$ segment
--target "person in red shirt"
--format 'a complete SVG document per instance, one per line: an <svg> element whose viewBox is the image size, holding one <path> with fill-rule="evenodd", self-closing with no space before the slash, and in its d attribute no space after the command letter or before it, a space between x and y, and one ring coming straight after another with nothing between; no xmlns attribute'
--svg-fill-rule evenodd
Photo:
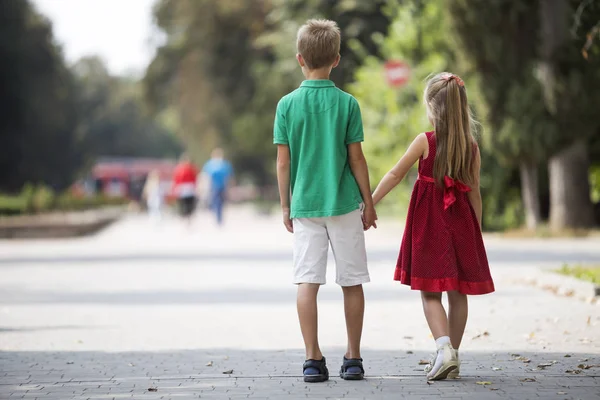
<svg viewBox="0 0 600 400"><path fill-rule="evenodd" d="M185 153L180 159L179 163L175 169L173 179L173 193L177 200L180 214L188 220L188 223L191 222L191 217L196 208L197 198L197 179L198 171Z"/></svg>

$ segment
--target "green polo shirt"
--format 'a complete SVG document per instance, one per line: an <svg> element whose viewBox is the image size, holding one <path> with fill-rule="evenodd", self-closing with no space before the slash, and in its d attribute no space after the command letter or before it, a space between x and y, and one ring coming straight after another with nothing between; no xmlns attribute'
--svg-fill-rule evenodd
<svg viewBox="0 0 600 400"><path fill-rule="evenodd" d="M282 98L277 105L274 127L274 144L289 145L291 159L290 178L291 194L291 218L310 218L342 215L358 209L362 200L358 186L349 166L347 145L364 140L363 128L360 110L357 100L349 94L337 88L331 80L305 80L299 88Z"/></svg>

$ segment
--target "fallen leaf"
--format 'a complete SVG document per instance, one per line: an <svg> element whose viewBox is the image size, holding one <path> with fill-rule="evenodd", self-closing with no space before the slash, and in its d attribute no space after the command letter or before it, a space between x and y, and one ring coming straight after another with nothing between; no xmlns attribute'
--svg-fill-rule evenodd
<svg viewBox="0 0 600 400"><path fill-rule="evenodd" d="M430 364L430 361L426 360L420 360L418 364L419 365L426 365Z"/></svg>
<svg viewBox="0 0 600 400"><path fill-rule="evenodd" d="M516 357L520 357L522 355L513 353L512 355L511 353L511 357L516 358Z"/></svg>
<svg viewBox="0 0 600 400"><path fill-rule="evenodd" d="M484 333L480 333L474 336L472 339L473 340L477 339L483 336L487 337L490 336L489 332L487 331L482 332Z"/></svg>
<svg viewBox="0 0 600 400"><path fill-rule="evenodd" d="M557 392L557 395L565 395L568 393L564 392Z"/></svg>
<svg viewBox="0 0 600 400"><path fill-rule="evenodd" d="M517 356L519 357L515 357L514 360L518 361L522 361L524 363L530 363L531 361L530 359L522 356Z"/></svg>
<svg viewBox="0 0 600 400"><path fill-rule="evenodd" d="M433 383L433 382L428 380L427 383L428 385L432 385Z"/></svg>
<svg viewBox="0 0 600 400"><path fill-rule="evenodd" d="M584 359L577 360L580 362L587 362L590 360L588 358L584 358Z"/></svg>
<svg viewBox="0 0 600 400"><path fill-rule="evenodd" d="M598 367L598 365L579 364L578 367L579 368L585 370L596 367Z"/></svg>
<svg viewBox="0 0 600 400"><path fill-rule="evenodd" d="M591 325L591 316L588 316L587 320L587 324L588 326Z"/></svg>
<svg viewBox="0 0 600 400"><path fill-rule="evenodd" d="M500 390L497 388L489 388L489 390L494 391Z"/></svg>
<svg viewBox="0 0 600 400"><path fill-rule="evenodd" d="M72 361L67 361L66 364L69 365L70 365L75 363Z"/></svg>
<svg viewBox="0 0 600 400"><path fill-rule="evenodd" d="M503 368L496 367L492 367L492 370L495 371L501 371L502 369Z"/></svg>
<svg viewBox="0 0 600 400"><path fill-rule="evenodd" d="M405 352L407 353L405 354L414 354L414 352L410 350Z"/></svg>
<svg viewBox="0 0 600 400"><path fill-rule="evenodd" d="M566 371L565 372L565 373L572 374L580 374L581 372L581 370L568 370Z"/></svg>
<svg viewBox="0 0 600 400"><path fill-rule="evenodd" d="M555 364L551 363L541 363L540 365L539 363L537 367L541 369L546 369L544 368L550 367Z"/></svg>
<svg viewBox="0 0 600 400"><path fill-rule="evenodd" d="M564 355L565 358L568 358L573 357L569 354Z"/></svg>
<svg viewBox="0 0 600 400"><path fill-rule="evenodd" d="M128 366L133 367L136 365L132 363L128 363Z"/></svg>
<svg viewBox="0 0 600 400"><path fill-rule="evenodd" d="M229 358L229 356L225 356L224 359L224 360L228 360Z"/></svg>
<svg viewBox="0 0 600 400"><path fill-rule="evenodd" d="M210 362L206 363L206 366L210 367L213 366L213 361L208 361Z"/></svg>
<svg viewBox="0 0 600 400"><path fill-rule="evenodd" d="M486 385L491 385L492 383L493 382L485 381L479 381L477 382L476 383L476 384L485 386Z"/></svg>
<svg viewBox="0 0 600 400"><path fill-rule="evenodd" d="M233 373L233 369L231 369L229 370L224 371L221 373L226 374L231 374Z"/></svg>
<svg viewBox="0 0 600 400"><path fill-rule="evenodd" d="M155 387L151 387L147 389L149 392L157 392L158 390L159 389Z"/></svg>
<svg viewBox="0 0 600 400"><path fill-rule="evenodd" d="M520 379L521 382L537 382L536 379L532 378L523 378L525 379Z"/></svg>

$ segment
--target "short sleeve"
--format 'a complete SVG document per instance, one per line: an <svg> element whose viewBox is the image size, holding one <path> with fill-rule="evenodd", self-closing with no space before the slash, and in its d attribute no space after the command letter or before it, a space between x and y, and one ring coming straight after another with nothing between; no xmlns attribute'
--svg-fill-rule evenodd
<svg viewBox="0 0 600 400"><path fill-rule="evenodd" d="M274 137L273 144L279 144L288 145L289 141L287 132L286 121L284 111L284 106L282 101L280 101L277 106L274 123Z"/></svg>
<svg viewBox="0 0 600 400"><path fill-rule="evenodd" d="M353 97L350 104L350 109L349 118L346 136L346 145L353 143L362 142L364 141L364 135L362 119L360 108L358 102Z"/></svg>

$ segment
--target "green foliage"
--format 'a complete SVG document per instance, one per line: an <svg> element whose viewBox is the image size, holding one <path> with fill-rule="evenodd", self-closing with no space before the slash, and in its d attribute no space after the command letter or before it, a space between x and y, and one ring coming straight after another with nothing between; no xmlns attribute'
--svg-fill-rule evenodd
<svg viewBox="0 0 600 400"><path fill-rule="evenodd" d="M578 265L574 266L571 266L565 263L557 272L563 275L572 276L579 279L591 282L597 285L600 285L600 267L586 267Z"/></svg>
<svg viewBox="0 0 600 400"><path fill-rule="evenodd" d="M154 113L167 113L178 128L178 133L197 159L204 159L215 146L224 146L242 178L249 178L261 186L274 181L274 150L272 144L272 127L275 107L280 98L297 87L303 78L295 58L295 44L297 28L308 18L322 17L336 20L342 31L341 63L331 76L342 89L352 78L363 54L371 54L378 49L372 37L372 32L385 32L389 21L380 9L387 1L379 0L369 2L305 0L241 1L233 0L160 0L155 9L155 18L158 26L166 35L166 43L158 51L147 71L145 79L146 94Z"/></svg>
<svg viewBox="0 0 600 400"><path fill-rule="evenodd" d="M600 203L600 165L596 165L591 168L589 173L591 192L591 196L592 202L596 203Z"/></svg>
<svg viewBox="0 0 600 400"><path fill-rule="evenodd" d="M98 208L113 205L120 205L125 204L128 200L121 198L114 198L103 196L98 196L86 197L76 196L67 191L57 195L52 189L44 185L34 185L27 183L18 195L0 195L0 215L8 215L35 214L56 211L78 211Z"/></svg>

